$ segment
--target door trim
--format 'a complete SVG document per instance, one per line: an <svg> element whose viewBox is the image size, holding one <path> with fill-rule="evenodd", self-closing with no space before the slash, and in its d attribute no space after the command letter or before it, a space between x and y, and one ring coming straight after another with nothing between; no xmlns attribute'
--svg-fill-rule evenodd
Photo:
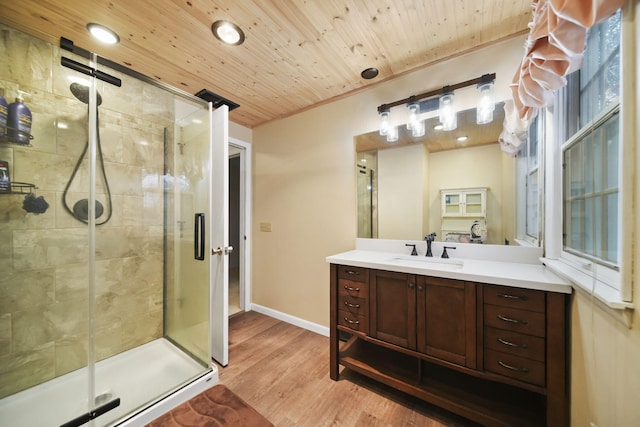
<svg viewBox="0 0 640 427"><path fill-rule="evenodd" d="M252 157L251 144L235 138L229 137L229 146L239 150L240 158L240 190L241 194L240 201L240 273L240 306L243 311L251 311L251 232L252 192L251 178L252 164Z"/></svg>

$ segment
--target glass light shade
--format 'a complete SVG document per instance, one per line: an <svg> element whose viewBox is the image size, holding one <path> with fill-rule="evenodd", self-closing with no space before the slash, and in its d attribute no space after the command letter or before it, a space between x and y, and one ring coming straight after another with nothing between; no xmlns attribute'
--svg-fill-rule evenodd
<svg viewBox="0 0 640 427"><path fill-rule="evenodd" d="M452 93L443 95L439 99L439 118L440 122L443 126L443 130L448 131L453 130L457 128L457 114L455 110L454 102L454 98Z"/></svg>
<svg viewBox="0 0 640 427"><path fill-rule="evenodd" d="M477 113L477 124L485 124L489 123L493 121L493 113L495 109L495 102L492 91L493 83L489 82L478 86L479 97L478 99L476 111Z"/></svg>
<svg viewBox="0 0 640 427"><path fill-rule="evenodd" d="M408 104L409 114L409 119L406 126L408 130L412 130L413 126L417 125L418 121L419 105L418 103L410 103L412 104Z"/></svg>
<svg viewBox="0 0 640 427"><path fill-rule="evenodd" d="M395 126L388 128L388 132L386 136L386 138L387 142L391 143L393 142L397 142L399 138L398 132L398 128Z"/></svg>
<svg viewBox="0 0 640 427"><path fill-rule="evenodd" d="M384 111L380 113L380 122L379 133L381 136L385 136L388 134L389 130L389 113L388 111Z"/></svg>
<svg viewBox="0 0 640 427"><path fill-rule="evenodd" d="M425 135L425 125L424 121L416 121L412 126L412 136L415 138L421 137Z"/></svg>

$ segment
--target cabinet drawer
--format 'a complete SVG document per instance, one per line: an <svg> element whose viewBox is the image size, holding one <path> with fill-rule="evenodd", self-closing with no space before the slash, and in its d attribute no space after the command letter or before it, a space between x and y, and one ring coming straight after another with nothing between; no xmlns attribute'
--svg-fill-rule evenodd
<svg viewBox="0 0 640 427"><path fill-rule="evenodd" d="M484 291L483 295L485 304L490 304L538 312L545 312L545 294L543 291L494 285L484 285Z"/></svg>
<svg viewBox="0 0 640 427"><path fill-rule="evenodd" d="M349 312L350 311L338 310L338 324L359 332L368 333L368 318L363 315L356 315Z"/></svg>
<svg viewBox="0 0 640 427"><path fill-rule="evenodd" d="M506 330L491 328L484 328L484 345L485 349L490 349L507 353L544 363L545 359L545 340L539 337Z"/></svg>
<svg viewBox="0 0 640 427"><path fill-rule="evenodd" d="M368 277L369 273L368 268L339 265L338 268L338 278L350 280L356 282L361 282L368 283L369 279Z"/></svg>
<svg viewBox="0 0 640 427"><path fill-rule="evenodd" d="M529 334L545 338L545 314L541 313L486 304L484 306L484 325L506 330Z"/></svg>
<svg viewBox="0 0 640 427"><path fill-rule="evenodd" d="M352 315L359 315L366 316L368 311L368 300L366 299L354 297L344 294L340 294L338 300L338 309L349 313Z"/></svg>
<svg viewBox="0 0 640 427"><path fill-rule="evenodd" d="M367 283L357 282L349 280L343 279L339 279L338 284L338 295L347 295L359 298L368 299L369 295L369 284Z"/></svg>
<svg viewBox="0 0 640 427"><path fill-rule="evenodd" d="M492 350L485 351L484 364L485 370L508 377L543 387L545 386L545 364L540 362L513 355Z"/></svg>

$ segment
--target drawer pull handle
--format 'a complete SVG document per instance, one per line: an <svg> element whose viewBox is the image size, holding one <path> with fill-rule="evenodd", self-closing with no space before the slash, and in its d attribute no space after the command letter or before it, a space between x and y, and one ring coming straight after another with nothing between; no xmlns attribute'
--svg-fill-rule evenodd
<svg viewBox="0 0 640 427"><path fill-rule="evenodd" d="M345 285L344 284L344 289L348 291L360 292L360 288L358 287L356 288Z"/></svg>
<svg viewBox="0 0 640 427"><path fill-rule="evenodd" d="M513 343L514 342L507 341L500 338L497 338L497 341L502 344L508 346L516 348L520 348L524 349L528 348L528 345L526 344L521 344L521 345Z"/></svg>
<svg viewBox="0 0 640 427"><path fill-rule="evenodd" d="M501 361L498 361L499 365L510 370L516 371L519 372L528 373L530 369L526 368L521 368L510 365L505 363Z"/></svg>
<svg viewBox="0 0 640 427"><path fill-rule="evenodd" d="M344 317L344 320L350 324L353 324L358 325L360 322L358 320L354 321L351 320L346 317Z"/></svg>
<svg viewBox="0 0 640 427"><path fill-rule="evenodd" d="M506 317L501 315L497 315L498 318L503 321L516 324L527 325L528 323L527 321L523 321Z"/></svg>
<svg viewBox="0 0 640 427"><path fill-rule="evenodd" d="M346 269L346 273L350 275L359 275L359 271L347 270Z"/></svg>
<svg viewBox="0 0 640 427"><path fill-rule="evenodd" d="M516 300L525 301L529 300L527 296L520 296L508 294L500 293L498 293L497 296L502 298Z"/></svg>
<svg viewBox="0 0 640 427"><path fill-rule="evenodd" d="M346 306L350 308L360 308L360 304L353 304L349 303L346 301L344 302L345 306Z"/></svg>

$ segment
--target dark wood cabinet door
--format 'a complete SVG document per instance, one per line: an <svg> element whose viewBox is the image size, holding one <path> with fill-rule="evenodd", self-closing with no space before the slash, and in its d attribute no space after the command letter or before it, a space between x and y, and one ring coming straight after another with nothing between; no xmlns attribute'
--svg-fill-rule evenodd
<svg viewBox="0 0 640 427"><path fill-rule="evenodd" d="M375 338L410 349L416 350L416 276L409 274L376 270L372 270L370 286L370 335Z"/></svg>
<svg viewBox="0 0 640 427"><path fill-rule="evenodd" d="M470 368L476 368L476 287L474 283L431 277L418 276L416 285L417 289L417 331L418 351L433 357Z"/></svg>

